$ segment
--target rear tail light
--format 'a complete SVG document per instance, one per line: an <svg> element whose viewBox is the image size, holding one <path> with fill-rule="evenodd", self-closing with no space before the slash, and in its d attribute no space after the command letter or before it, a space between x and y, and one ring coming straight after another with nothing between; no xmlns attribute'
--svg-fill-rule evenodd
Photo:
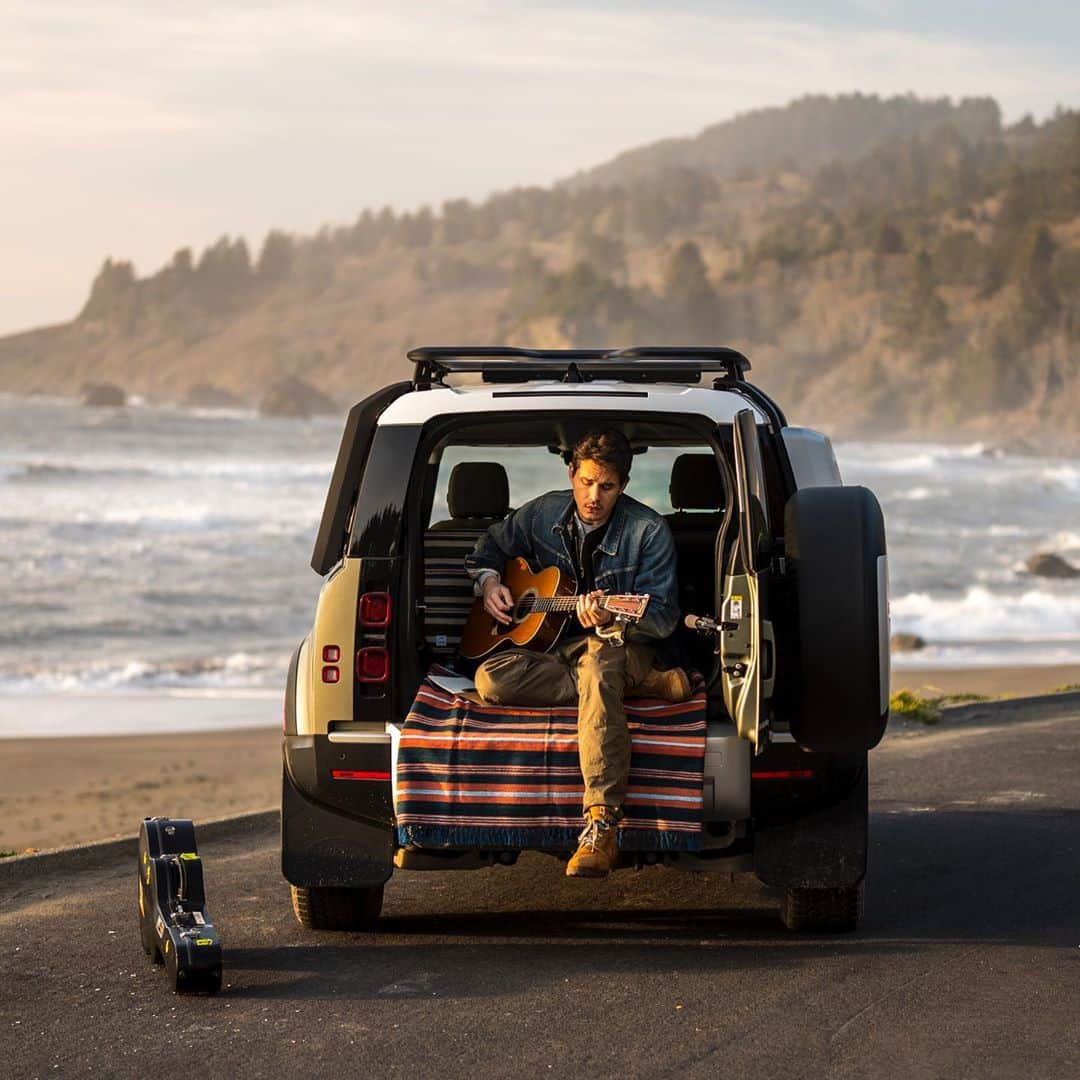
<svg viewBox="0 0 1080 1080"><path fill-rule="evenodd" d="M379 683L386 682L389 677L390 663L388 650L383 647L364 647L356 654L356 675L359 682Z"/></svg>
<svg viewBox="0 0 1080 1080"><path fill-rule="evenodd" d="M383 628L389 625L391 614L391 601L390 594L386 592L369 592L361 595L359 602L359 621L362 626L370 628Z"/></svg>
<svg viewBox="0 0 1080 1080"><path fill-rule="evenodd" d="M327 645L323 647L322 656L324 663L335 664L340 660L340 647L336 645Z"/></svg>
<svg viewBox="0 0 1080 1080"><path fill-rule="evenodd" d="M340 678L340 669L336 666L324 666L322 669L322 679L324 683L334 684L339 682Z"/></svg>

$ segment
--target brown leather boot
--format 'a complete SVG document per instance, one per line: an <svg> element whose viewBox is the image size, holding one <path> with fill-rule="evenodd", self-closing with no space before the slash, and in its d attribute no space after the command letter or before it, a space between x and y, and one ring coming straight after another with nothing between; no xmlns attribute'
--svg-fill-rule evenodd
<svg viewBox="0 0 1080 1080"><path fill-rule="evenodd" d="M632 689L635 696L653 697L674 703L683 702L691 696L690 680L682 668L663 670L653 668L643 682Z"/></svg>
<svg viewBox="0 0 1080 1080"><path fill-rule="evenodd" d="M579 847L567 864L566 875L570 876L598 878L607 876L614 867L618 857L617 836L617 817L612 808L604 806L592 806L586 813L586 827L579 837Z"/></svg>

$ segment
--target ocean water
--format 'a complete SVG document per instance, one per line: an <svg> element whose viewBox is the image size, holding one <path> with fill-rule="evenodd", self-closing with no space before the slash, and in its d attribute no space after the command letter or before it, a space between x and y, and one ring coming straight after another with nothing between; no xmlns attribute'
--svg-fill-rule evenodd
<svg viewBox="0 0 1080 1080"><path fill-rule="evenodd" d="M310 624L320 581L307 564L344 418L276 421L246 413L197 412L136 406L123 410L91 410L61 400L0 398L0 694L163 688L222 692L282 687L289 655ZM1080 662L1080 581L1050 581L1026 576L1022 563L1035 551L1054 550L1080 563L1080 461L1012 456L972 445L849 443L836 446L845 482L865 484L876 492L885 510L889 541L893 629L917 632L931 643L926 651L897 657L897 664L981 665ZM513 504L566 481L559 458L516 450L503 457L513 465ZM673 448L635 458L632 493L664 509Z"/></svg>

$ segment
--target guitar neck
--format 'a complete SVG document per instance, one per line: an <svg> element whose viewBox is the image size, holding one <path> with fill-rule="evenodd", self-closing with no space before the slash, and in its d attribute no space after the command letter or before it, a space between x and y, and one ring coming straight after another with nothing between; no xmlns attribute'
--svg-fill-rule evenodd
<svg viewBox="0 0 1080 1080"><path fill-rule="evenodd" d="M528 610L534 613L571 613L576 610L578 595L546 597L532 597L523 602L523 606ZM611 610L608 600L614 601L620 598L602 596L597 598L598 605L606 610Z"/></svg>

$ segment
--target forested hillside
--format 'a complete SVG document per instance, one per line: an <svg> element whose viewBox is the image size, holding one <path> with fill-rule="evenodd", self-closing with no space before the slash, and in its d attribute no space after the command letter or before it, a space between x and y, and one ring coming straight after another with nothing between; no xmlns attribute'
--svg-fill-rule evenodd
<svg viewBox="0 0 1080 1080"><path fill-rule="evenodd" d="M855 96L811 99L741 117L691 138L647 146L551 188L523 188L409 213L364 210L355 222L303 237L272 231L252 254L243 240L224 238L198 255L185 249L145 278L122 258L107 259L73 322L0 340L0 390L76 393L83 383L108 381L155 399L210 400L221 391L256 404L273 384L297 377L324 391L339 407L404 370L404 350L418 343L514 343L546 346L721 342L747 351L757 380L780 396L794 420L826 424L840 433L989 431L1036 444L1062 431L1080 436L1080 113L1061 110L1049 120L1003 127L993 101L928 102Z"/></svg>

